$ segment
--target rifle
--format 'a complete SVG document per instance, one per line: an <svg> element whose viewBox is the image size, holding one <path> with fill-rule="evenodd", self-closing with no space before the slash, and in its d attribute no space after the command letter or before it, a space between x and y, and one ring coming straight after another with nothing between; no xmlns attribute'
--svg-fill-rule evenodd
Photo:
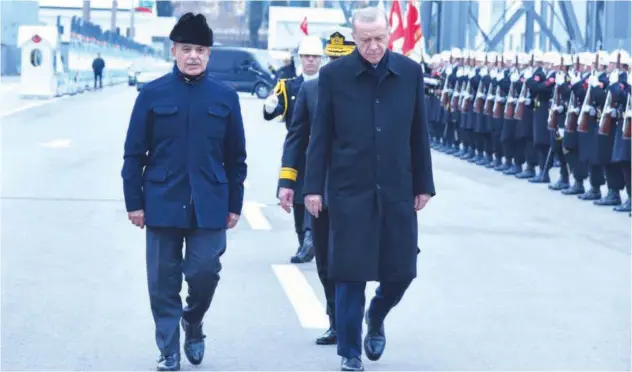
<svg viewBox="0 0 632 372"><path fill-rule="evenodd" d="M561 105L561 95L559 92L559 86L556 82L554 89L552 101L553 103L552 107L549 109L548 124L547 128L550 130L557 130L559 126L558 121L558 117L556 108ZM560 71L562 71L564 63L563 62L563 57L561 57L560 66Z"/></svg>
<svg viewBox="0 0 632 372"><path fill-rule="evenodd" d="M622 129L623 133L622 138L630 140L632 136L632 94L628 94L628 96L625 113L624 116L624 121L622 127Z"/></svg>
<svg viewBox="0 0 632 372"><path fill-rule="evenodd" d="M509 91L507 95L507 101L505 106L504 115L504 119L513 119L515 112L516 105L515 88L515 82L511 81ZM519 59L516 53L514 70L515 70L516 74L518 69L519 63ZM511 80L511 74L510 77Z"/></svg>
<svg viewBox="0 0 632 372"><path fill-rule="evenodd" d="M474 104L474 112L479 114L482 113L484 101L484 96L485 98L483 83L482 79L479 79L479 83L478 88L476 94L476 98ZM486 55L485 57L485 66L486 66L488 62L487 57Z"/></svg>
<svg viewBox="0 0 632 372"><path fill-rule="evenodd" d="M504 99L503 92L500 86L500 81L503 79L499 79L496 88L494 103L493 108L493 118L499 119L504 117L503 116L505 103L502 100ZM499 72L500 75L504 75L504 71L502 69L504 66L504 62L503 57L501 57L501 72Z"/></svg>
<svg viewBox="0 0 632 372"><path fill-rule="evenodd" d="M458 108L460 94L461 86L461 82L457 80L453 94L451 98L450 107L450 112L456 112Z"/></svg>
<svg viewBox="0 0 632 372"><path fill-rule="evenodd" d="M608 136L612 129L614 119L611 114L613 110L616 110L616 100L612 96L611 90L609 88L606 99L602 113L599 123L598 134ZM620 68L620 60L621 56L620 51L617 56L617 59L615 71L618 71ZM619 82L611 82L611 84L616 84Z"/></svg>
<svg viewBox="0 0 632 372"><path fill-rule="evenodd" d="M576 106L576 97L572 91L570 97L566 115L565 120L565 132L569 133L573 133L577 131L578 115L576 112L577 107Z"/></svg>
<svg viewBox="0 0 632 372"><path fill-rule="evenodd" d="M490 78L490 84L489 82L484 108L484 114L486 115L493 116L494 96L493 87L493 83ZM498 64L498 56L496 56L496 59L494 64L494 68L497 68Z"/></svg>
<svg viewBox="0 0 632 372"><path fill-rule="evenodd" d="M586 95L582 106L577 131L583 133L589 133L590 114L590 110L592 101L592 94L591 96L592 87L588 85ZM595 62L593 67L592 76L596 76L597 71L599 64L599 55L600 54L596 53L595 58Z"/></svg>
<svg viewBox="0 0 632 372"><path fill-rule="evenodd" d="M518 120L522 120L524 115L525 107L525 100L531 98L531 92L527 87L526 78L521 88L521 91L519 95L517 107L515 111L514 119ZM534 55L532 54L529 66L532 70L535 62L534 59Z"/></svg>

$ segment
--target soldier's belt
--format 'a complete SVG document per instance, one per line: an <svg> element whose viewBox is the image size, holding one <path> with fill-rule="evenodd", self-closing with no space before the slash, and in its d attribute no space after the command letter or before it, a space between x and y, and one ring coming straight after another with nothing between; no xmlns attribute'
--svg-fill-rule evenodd
<svg viewBox="0 0 632 372"><path fill-rule="evenodd" d="M280 171L279 179L285 179L293 181L296 181L298 173L298 171L292 168L286 167L282 167Z"/></svg>

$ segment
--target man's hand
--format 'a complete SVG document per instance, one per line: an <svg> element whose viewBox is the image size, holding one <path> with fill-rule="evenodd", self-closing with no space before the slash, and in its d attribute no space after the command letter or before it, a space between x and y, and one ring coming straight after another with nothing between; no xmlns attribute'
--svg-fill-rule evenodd
<svg viewBox="0 0 632 372"><path fill-rule="evenodd" d="M318 218L319 212L322 211L322 197L319 195L306 195L304 201L305 201L305 205L310 214L311 214L316 218Z"/></svg>
<svg viewBox="0 0 632 372"><path fill-rule="evenodd" d="M145 223L144 210L138 210L134 211L128 212L128 218L134 225L143 229L145 225Z"/></svg>
<svg viewBox="0 0 632 372"><path fill-rule="evenodd" d="M290 213L293 205L294 191L294 190L287 188L283 187L279 188L279 196L280 202L282 209L286 211L288 213Z"/></svg>
<svg viewBox="0 0 632 372"><path fill-rule="evenodd" d="M422 194L415 196L414 207L415 211L418 211L424 208L428 201L430 200L431 196L428 194Z"/></svg>
<svg viewBox="0 0 632 372"><path fill-rule="evenodd" d="M227 228L230 229L234 228L237 224L240 218L240 215L232 213L229 213L228 217L227 218Z"/></svg>

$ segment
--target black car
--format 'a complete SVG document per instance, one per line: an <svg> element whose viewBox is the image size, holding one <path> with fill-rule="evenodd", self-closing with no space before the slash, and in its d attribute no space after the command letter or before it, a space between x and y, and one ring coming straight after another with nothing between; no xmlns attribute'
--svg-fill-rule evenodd
<svg viewBox="0 0 632 372"><path fill-rule="evenodd" d="M222 81L233 86L238 92L248 92L262 99L268 97L276 82L276 69L280 67L278 61L271 57L268 50L249 48L217 46L212 48L209 63L207 70L210 74Z"/></svg>

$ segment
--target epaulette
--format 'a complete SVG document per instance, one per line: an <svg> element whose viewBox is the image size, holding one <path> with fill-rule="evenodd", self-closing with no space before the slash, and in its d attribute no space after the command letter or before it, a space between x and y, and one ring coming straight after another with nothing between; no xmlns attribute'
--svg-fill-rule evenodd
<svg viewBox="0 0 632 372"><path fill-rule="evenodd" d="M274 93L278 96L283 96L284 108L283 112L281 116L284 119L287 111L288 103L288 101L286 83L286 81L292 80L296 78L291 78L289 79L280 79L274 89Z"/></svg>

